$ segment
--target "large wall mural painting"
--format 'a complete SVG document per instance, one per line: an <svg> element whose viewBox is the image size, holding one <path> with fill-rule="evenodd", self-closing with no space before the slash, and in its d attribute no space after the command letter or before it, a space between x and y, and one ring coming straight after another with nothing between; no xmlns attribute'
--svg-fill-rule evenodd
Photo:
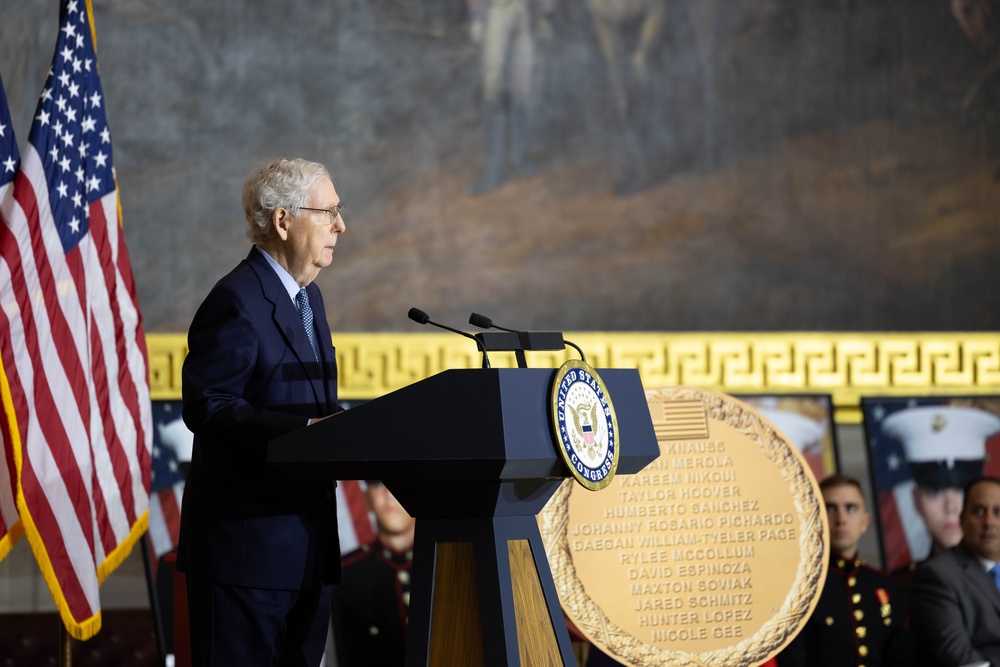
<svg viewBox="0 0 1000 667"><path fill-rule="evenodd" d="M536 329L666 331L912 331L1000 329L1000 292L990 288L1000 259L1000 33L994 0L304 0L288 4L239 0L93 0L109 122L113 128L125 228L148 332L183 332L209 286L248 251L239 204L241 181L252 165L281 153L326 162L346 203L347 228L333 267L320 276L334 331L411 331L406 310L417 305L438 321L462 326L473 309L506 326ZM18 136L25 136L55 39L56 7L46 0L0 0L0 65Z"/></svg>

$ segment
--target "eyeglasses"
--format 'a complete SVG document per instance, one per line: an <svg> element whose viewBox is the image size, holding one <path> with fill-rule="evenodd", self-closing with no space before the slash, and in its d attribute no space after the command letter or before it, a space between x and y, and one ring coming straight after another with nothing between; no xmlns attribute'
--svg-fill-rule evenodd
<svg viewBox="0 0 1000 667"><path fill-rule="evenodd" d="M299 207L300 210L307 210L317 212L323 212L329 214L330 218L330 223L331 225L335 223L338 216L340 216L345 206L345 202L341 202L329 209L324 209L305 207Z"/></svg>

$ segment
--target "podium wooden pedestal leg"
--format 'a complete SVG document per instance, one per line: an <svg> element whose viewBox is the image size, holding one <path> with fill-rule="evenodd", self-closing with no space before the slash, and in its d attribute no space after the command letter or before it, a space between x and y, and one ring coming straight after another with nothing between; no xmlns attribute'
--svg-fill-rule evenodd
<svg viewBox="0 0 1000 667"><path fill-rule="evenodd" d="M534 516L507 516L485 518L443 519L420 518L417 522L406 663L408 667L427 665L434 667L473 666L561 665L571 667L576 664L570 640Z"/></svg>

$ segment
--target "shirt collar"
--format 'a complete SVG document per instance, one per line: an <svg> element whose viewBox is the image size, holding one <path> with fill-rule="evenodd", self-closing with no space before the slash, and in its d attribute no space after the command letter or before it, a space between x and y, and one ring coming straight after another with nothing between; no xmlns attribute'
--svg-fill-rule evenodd
<svg viewBox="0 0 1000 667"><path fill-rule="evenodd" d="M300 288L295 279L262 248L256 244L256 249L262 254L276 274L285 288L294 303Z"/></svg>
<svg viewBox="0 0 1000 667"><path fill-rule="evenodd" d="M981 565L987 573L991 573L992 568L999 563L985 559L976 556L976 559Z"/></svg>

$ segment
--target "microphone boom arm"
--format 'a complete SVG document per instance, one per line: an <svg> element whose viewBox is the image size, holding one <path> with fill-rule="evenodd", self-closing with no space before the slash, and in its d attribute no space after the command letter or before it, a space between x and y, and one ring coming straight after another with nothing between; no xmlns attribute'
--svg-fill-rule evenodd
<svg viewBox="0 0 1000 667"><path fill-rule="evenodd" d="M429 324L460 335L473 340L482 354L482 368L491 368L486 347L482 341L472 334L432 321L429 317L427 313L417 308L413 307L408 311L408 318L419 324Z"/></svg>

